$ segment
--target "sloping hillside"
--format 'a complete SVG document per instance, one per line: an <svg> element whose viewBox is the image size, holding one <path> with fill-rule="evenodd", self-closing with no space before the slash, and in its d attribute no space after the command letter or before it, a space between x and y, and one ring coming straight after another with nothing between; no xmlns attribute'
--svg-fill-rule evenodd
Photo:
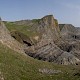
<svg viewBox="0 0 80 80"><path fill-rule="evenodd" d="M75 35L76 30L79 31L80 30L75 29L75 27L71 25L61 25L61 29L57 21L51 14L40 19L28 20L19 21L15 22L5 22L0 21L0 80L79 80L80 78L80 53L79 55L80 49L80 42L78 37L77 39L77 34L79 34L79 32L77 32ZM70 35L67 34L70 33L71 34L71 37L65 37ZM66 34L66 35L63 35L65 32ZM74 35L73 37L72 35L73 33ZM24 51L26 54L24 55ZM4 22L6 25L5 27ZM30 45L30 46L28 45L29 43ZM23 45L26 44L25 46ZM23 53L23 54L19 54L22 53ZM59 65L62 64L64 65ZM6 27L7 25L7 29ZM60 33L64 33L62 34ZM57 63L59 64L56 64Z"/></svg>
<svg viewBox="0 0 80 80"><path fill-rule="evenodd" d="M80 75L79 69L80 70L79 68L80 66L72 66L74 65L69 66L65 66L54 64L47 62L37 60L29 57L30 56L25 56L14 51L13 51L7 47L6 47L0 43L0 78L4 78L2 79L0 79L1 80L78 80L80 79L79 75Z"/></svg>

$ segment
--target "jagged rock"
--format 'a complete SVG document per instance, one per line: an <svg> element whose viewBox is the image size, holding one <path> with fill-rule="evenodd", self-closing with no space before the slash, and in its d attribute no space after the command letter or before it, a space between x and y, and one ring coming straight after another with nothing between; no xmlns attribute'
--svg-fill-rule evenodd
<svg viewBox="0 0 80 80"><path fill-rule="evenodd" d="M45 38L50 41L50 39L55 41L58 40L59 36L60 38L59 31L59 26L56 26L57 19L56 21L53 16L54 15L50 15L43 17L40 21L38 28L39 32L43 33L42 34L42 37ZM43 31L43 32L40 31L44 30ZM40 29L40 27L41 27L41 28ZM41 29L42 28L44 29Z"/></svg>
<svg viewBox="0 0 80 80"><path fill-rule="evenodd" d="M71 54L67 52L63 52L65 53L61 54L61 56L60 56L56 59L56 63L57 62L60 64L67 65L71 64L75 64L79 62L80 62L80 60L72 54Z"/></svg>
<svg viewBox="0 0 80 80"><path fill-rule="evenodd" d="M80 28L77 28L70 24L61 24L59 25L60 29L62 38L64 41L65 42L57 43L58 47L59 47L63 50L69 52L75 56L80 59L80 54L79 56L80 48Z"/></svg>
<svg viewBox="0 0 80 80"><path fill-rule="evenodd" d="M76 38L76 34L75 33L77 32L74 26L70 24L65 24L61 25L60 23L60 26L59 26L61 30L61 35L63 39L75 39Z"/></svg>

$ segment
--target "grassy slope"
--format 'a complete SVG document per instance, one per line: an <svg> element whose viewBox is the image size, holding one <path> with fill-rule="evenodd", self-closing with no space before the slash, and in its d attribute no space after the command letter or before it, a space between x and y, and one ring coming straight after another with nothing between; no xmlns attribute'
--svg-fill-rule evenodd
<svg viewBox="0 0 80 80"><path fill-rule="evenodd" d="M17 53L4 46L1 44L0 45L0 69L5 79L6 80L80 80L79 76L73 76L73 74L76 70L77 69L74 65L74 67L70 66L66 66L58 65L51 63L37 60L32 58L28 56L25 56L19 53ZM41 68L46 68L58 70L60 70L64 73L53 74L51 75L47 74L43 74L38 71L39 69L43 69Z"/></svg>
<svg viewBox="0 0 80 80"><path fill-rule="evenodd" d="M11 31L16 30L23 33L28 36L32 36L31 37L35 35L36 35L36 33L32 31L31 30L31 26L22 25L18 25L12 22L5 22L6 27Z"/></svg>
<svg viewBox="0 0 80 80"><path fill-rule="evenodd" d="M39 35L39 33L36 33L38 32L31 30L34 29L30 26L24 25L18 25L12 22L5 22L5 24L9 31L18 31L24 34L25 35L26 35L32 39L33 43L36 43L36 39L35 41L34 37ZM35 21L35 20L34 19L34 21Z"/></svg>

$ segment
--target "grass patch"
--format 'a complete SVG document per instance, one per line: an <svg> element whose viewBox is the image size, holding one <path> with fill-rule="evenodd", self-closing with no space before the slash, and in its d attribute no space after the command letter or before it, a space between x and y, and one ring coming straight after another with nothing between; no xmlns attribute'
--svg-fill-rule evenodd
<svg viewBox="0 0 80 80"><path fill-rule="evenodd" d="M38 34L30 29L33 27L24 25L18 25L13 22L5 22L5 24L9 31L15 31L15 30L20 32L30 37L32 37Z"/></svg>

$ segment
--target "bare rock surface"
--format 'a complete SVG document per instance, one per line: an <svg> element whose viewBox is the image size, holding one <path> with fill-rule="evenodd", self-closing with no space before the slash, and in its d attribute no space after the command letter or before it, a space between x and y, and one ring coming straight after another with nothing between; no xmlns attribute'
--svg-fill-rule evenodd
<svg viewBox="0 0 80 80"><path fill-rule="evenodd" d="M0 70L0 80L4 80L3 76Z"/></svg>
<svg viewBox="0 0 80 80"><path fill-rule="evenodd" d="M62 71L60 70L56 70L44 68L43 69L39 69L39 72L43 74L51 74L49 75L54 74L62 73Z"/></svg>

